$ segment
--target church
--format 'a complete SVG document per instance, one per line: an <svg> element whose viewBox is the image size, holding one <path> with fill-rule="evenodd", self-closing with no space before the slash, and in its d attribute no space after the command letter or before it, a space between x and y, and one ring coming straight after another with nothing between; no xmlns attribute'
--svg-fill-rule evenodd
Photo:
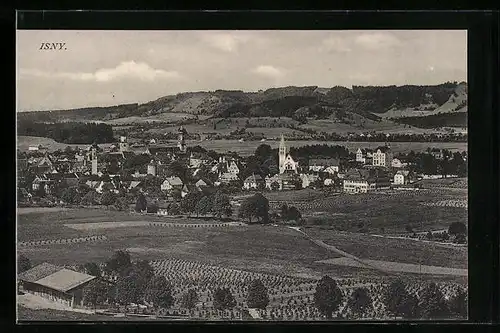
<svg viewBox="0 0 500 333"><path fill-rule="evenodd" d="M279 148L279 173L282 174L286 172L289 172L298 173L298 169L299 167L298 162L294 161L292 157L289 152L289 149L286 145L283 135L281 135L281 138Z"/></svg>

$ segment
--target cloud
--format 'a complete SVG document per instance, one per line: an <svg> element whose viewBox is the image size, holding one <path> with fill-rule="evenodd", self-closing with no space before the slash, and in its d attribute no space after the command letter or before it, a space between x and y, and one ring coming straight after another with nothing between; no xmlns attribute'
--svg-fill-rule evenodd
<svg viewBox="0 0 500 333"><path fill-rule="evenodd" d="M138 79L144 81L153 81L157 79L177 79L181 77L177 71L168 71L153 68L147 64L142 62L126 61L113 68L106 68L100 69L94 72L47 72L36 69L20 69L19 75L24 76L32 76L48 78L60 78L78 81L86 81L107 82L127 78Z"/></svg>
<svg viewBox="0 0 500 333"><path fill-rule="evenodd" d="M284 71L280 69L273 66L267 65L260 65L253 69L253 73L264 76L274 78L278 78L284 75Z"/></svg>
<svg viewBox="0 0 500 333"><path fill-rule="evenodd" d="M210 34L202 35L202 39L211 46L222 51L227 52L235 52L240 44L248 40L245 35L235 35L228 33L219 33L213 34L214 33Z"/></svg>
<svg viewBox="0 0 500 333"><path fill-rule="evenodd" d="M330 37L328 38L323 40L322 42L321 49L327 51L342 52L342 53L351 51L351 49L345 40L339 37Z"/></svg>
<svg viewBox="0 0 500 333"><path fill-rule="evenodd" d="M363 47L367 49L373 50L391 47L395 46L400 44L400 40L392 34L386 33L377 32L373 33L367 33L359 35L355 39L356 44Z"/></svg>

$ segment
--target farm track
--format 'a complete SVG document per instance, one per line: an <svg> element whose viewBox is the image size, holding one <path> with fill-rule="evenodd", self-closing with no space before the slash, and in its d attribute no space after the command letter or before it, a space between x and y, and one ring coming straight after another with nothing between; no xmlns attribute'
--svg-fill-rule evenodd
<svg viewBox="0 0 500 333"><path fill-rule="evenodd" d="M89 242L102 241L107 240L107 237L103 235L99 235L97 236L91 236L75 238L61 239L43 240L23 242L18 242L18 245L22 247L29 246L49 245L62 244L72 244L76 243Z"/></svg>
<svg viewBox="0 0 500 333"><path fill-rule="evenodd" d="M365 261L353 255L339 249L334 246L324 243L323 241L314 239L308 235L304 232L297 228L292 227L288 227L302 234L307 239L311 241L317 245L326 249L337 253L344 257L346 257L356 261L365 266L369 268L375 269L381 271L386 274L389 275L393 275L394 273L385 270L379 267L370 264L365 262Z"/></svg>

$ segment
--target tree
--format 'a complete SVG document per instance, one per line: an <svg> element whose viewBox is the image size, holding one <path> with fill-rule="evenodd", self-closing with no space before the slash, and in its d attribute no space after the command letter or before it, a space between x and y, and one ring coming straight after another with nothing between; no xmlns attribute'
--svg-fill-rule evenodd
<svg viewBox="0 0 500 333"><path fill-rule="evenodd" d="M159 208L158 203L154 201L152 202L151 203L147 205L147 213L157 213Z"/></svg>
<svg viewBox="0 0 500 333"><path fill-rule="evenodd" d="M197 302L198 302L198 296L195 290L193 289L189 289L182 297L181 303L183 308L191 309L195 307Z"/></svg>
<svg viewBox="0 0 500 333"><path fill-rule="evenodd" d="M348 305L351 310L355 313L359 315L361 315L366 312L365 311L371 307L372 307L372 300L367 289L365 288L356 288L348 301Z"/></svg>
<svg viewBox="0 0 500 333"><path fill-rule="evenodd" d="M260 144L256 149L254 154L256 158L257 157L261 164L270 157L272 153L272 149L270 145L266 144Z"/></svg>
<svg viewBox="0 0 500 333"><path fill-rule="evenodd" d="M100 268L96 263L92 262L87 262L89 263L84 264L84 271L88 274L94 276L99 277L101 276L101 272Z"/></svg>
<svg viewBox="0 0 500 333"><path fill-rule="evenodd" d="M467 229L464 223L460 222L454 222L450 224L448 231L449 234L452 235L464 234L464 236L467 232Z"/></svg>
<svg viewBox="0 0 500 333"><path fill-rule="evenodd" d="M423 289L419 306L421 311L422 318L429 319L442 319L447 317L450 313L447 303L442 292L437 285L437 284L432 282Z"/></svg>
<svg viewBox="0 0 500 333"><path fill-rule="evenodd" d="M298 222L302 217L300 212L295 206L291 206L290 208L289 206L287 217L288 220L292 220L296 222Z"/></svg>
<svg viewBox="0 0 500 333"><path fill-rule="evenodd" d="M168 308L172 306L174 301L172 294L172 288L164 276L155 276L150 279L147 285L144 296L145 300L151 303L155 306L158 306L164 308Z"/></svg>
<svg viewBox="0 0 500 333"><path fill-rule="evenodd" d="M133 273L128 275L120 277L117 282L115 286L116 290L116 301L120 304L126 305L132 303L137 303L141 301L143 297L144 287L142 284L144 280L138 275Z"/></svg>
<svg viewBox="0 0 500 333"><path fill-rule="evenodd" d="M400 280L396 280L389 285L385 293L383 300L385 304L387 309L396 316L401 316L404 318L414 318L418 316L418 301L414 295L410 295L406 289L406 285Z"/></svg>
<svg viewBox="0 0 500 333"><path fill-rule="evenodd" d="M65 203L74 204L80 202L81 199L78 192L77 192L76 188L72 187L66 187L62 192L61 196L61 200L65 202Z"/></svg>
<svg viewBox="0 0 500 333"><path fill-rule="evenodd" d="M17 264L17 269L18 273L20 273L28 270L32 268L31 263L29 259L25 256L22 254L21 253L18 257Z"/></svg>
<svg viewBox="0 0 500 333"><path fill-rule="evenodd" d="M81 204L84 205L95 205L99 203L99 200L98 195L95 191L91 190L89 192L85 194L81 201Z"/></svg>
<svg viewBox="0 0 500 333"><path fill-rule="evenodd" d="M94 280L88 285L83 289L83 298L87 304L89 304L95 307L97 305L101 305L105 304L108 300L108 290L109 286L101 280Z"/></svg>
<svg viewBox="0 0 500 333"><path fill-rule="evenodd" d="M228 288L219 288L215 290L214 295L214 307L219 310L231 309L232 308L236 305L236 302L233 296Z"/></svg>
<svg viewBox="0 0 500 333"><path fill-rule="evenodd" d="M258 193L244 200L240 208L239 212L239 216L244 218L248 218L250 223L253 216L254 217L258 218L260 222L267 223L269 220L269 200L260 193Z"/></svg>
<svg viewBox="0 0 500 333"><path fill-rule="evenodd" d="M108 207L116 202L116 196L113 192L109 191L105 191L107 192L104 192L101 198L101 204L106 206Z"/></svg>
<svg viewBox="0 0 500 333"><path fill-rule="evenodd" d="M113 255L106 263L106 270L109 272L114 272L120 274L131 267L132 265L130 255L127 251L119 250L113 254Z"/></svg>
<svg viewBox="0 0 500 333"><path fill-rule="evenodd" d="M285 204L284 203L281 207L281 212L280 214L283 221L284 222L288 220L288 206Z"/></svg>
<svg viewBox="0 0 500 333"><path fill-rule="evenodd" d="M210 197L206 196L204 196L198 201L195 207L195 212L196 210L197 215L206 215L211 212L212 208L211 201Z"/></svg>
<svg viewBox="0 0 500 333"><path fill-rule="evenodd" d="M146 210L147 206L147 202L145 196L141 193L140 192L136 201L135 210L137 212L142 212Z"/></svg>
<svg viewBox="0 0 500 333"><path fill-rule="evenodd" d="M196 207L197 203L201 200L202 196L201 192L189 192L185 197L181 199L180 207L182 211L187 212L189 217L192 213L196 212Z"/></svg>
<svg viewBox="0 0 500 333"><path fill-rule="evenodd" d="M126 198L124 197L118 197L116 200L114 205L117 210L119 211L123 211L127 210L129 206Z"/></svg>
<svg viewBox="0 0 500 333"><path fill-rule="evenodd" d="M212 209L216 216L220 219L223 215L228 217L232 215L232 209L229 198L225 193L224 195L221 191L217 191L214 196Z"/></svg>
<svg viewBox="0 0 500 333"><path fill-rule="evenodd" d="M267 289L262 282L262 281L257 279L253 281L250 285L248 289L247 304L249 308L254 308L265 309L269 303L269 298Z"/></svg>
<svg viewBox="0 0 500 333"><path fill-rule="evenodd" d="M314 295L314 302L317 308L322 314L327 316L327 318L331 318L333 312L337 310L340 305L342 301L343 295L335 280L330 277L326 275L317 283L316 289Z"/></svg>
<svg viewBox="0 0 500 333"><path fill-rule="evenodd" d="M451 312L453 314L459 318L467 318L468 310L468 296L466 291L465 289L460 287L457 292L456 295L449 300L449 305L448 305Z"/></svg>
<svg viewBox="0 0 500 333"><path fill-rule="evenodd" d="M180 208L178 204L176 203L170 203L167 208L168 214L171 215L179 215L180 213Z"/></svg>

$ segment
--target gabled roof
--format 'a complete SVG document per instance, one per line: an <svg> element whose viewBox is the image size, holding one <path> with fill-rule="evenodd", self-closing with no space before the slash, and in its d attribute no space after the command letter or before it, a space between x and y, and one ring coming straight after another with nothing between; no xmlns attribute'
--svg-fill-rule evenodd
<svg viewBox="0 0 500 333"><path fill-rule="evenodd" d="M258 182L263 181L263 178L258 174L253 174L249 176L243 181L246 182L251 182L255 183Z"/></svg>
<svg viewBox="0 0 500 333"><path fill-rule="evenodd" d="M199 192L200 190L196 185L192 184L184 184L183 188L182 189L183 191L192 192Z"/></svg>
<svg viewBox="0 0 500 333"><path fill-rule="evenodd" d="M170 185L175 186L179 186L183 185L183 184L182 180L178 177L176 176L172 176L174 177L170 177L166 178L164 182L168 182Z"/></svg>
<svg viewBox="0 0 500 333"><path fill-rule="evenodd" d="M380 146L376 148L376 150L380 150L382 153L386 153L386 152L390 151L390 147L384 146Z"/></svg>

